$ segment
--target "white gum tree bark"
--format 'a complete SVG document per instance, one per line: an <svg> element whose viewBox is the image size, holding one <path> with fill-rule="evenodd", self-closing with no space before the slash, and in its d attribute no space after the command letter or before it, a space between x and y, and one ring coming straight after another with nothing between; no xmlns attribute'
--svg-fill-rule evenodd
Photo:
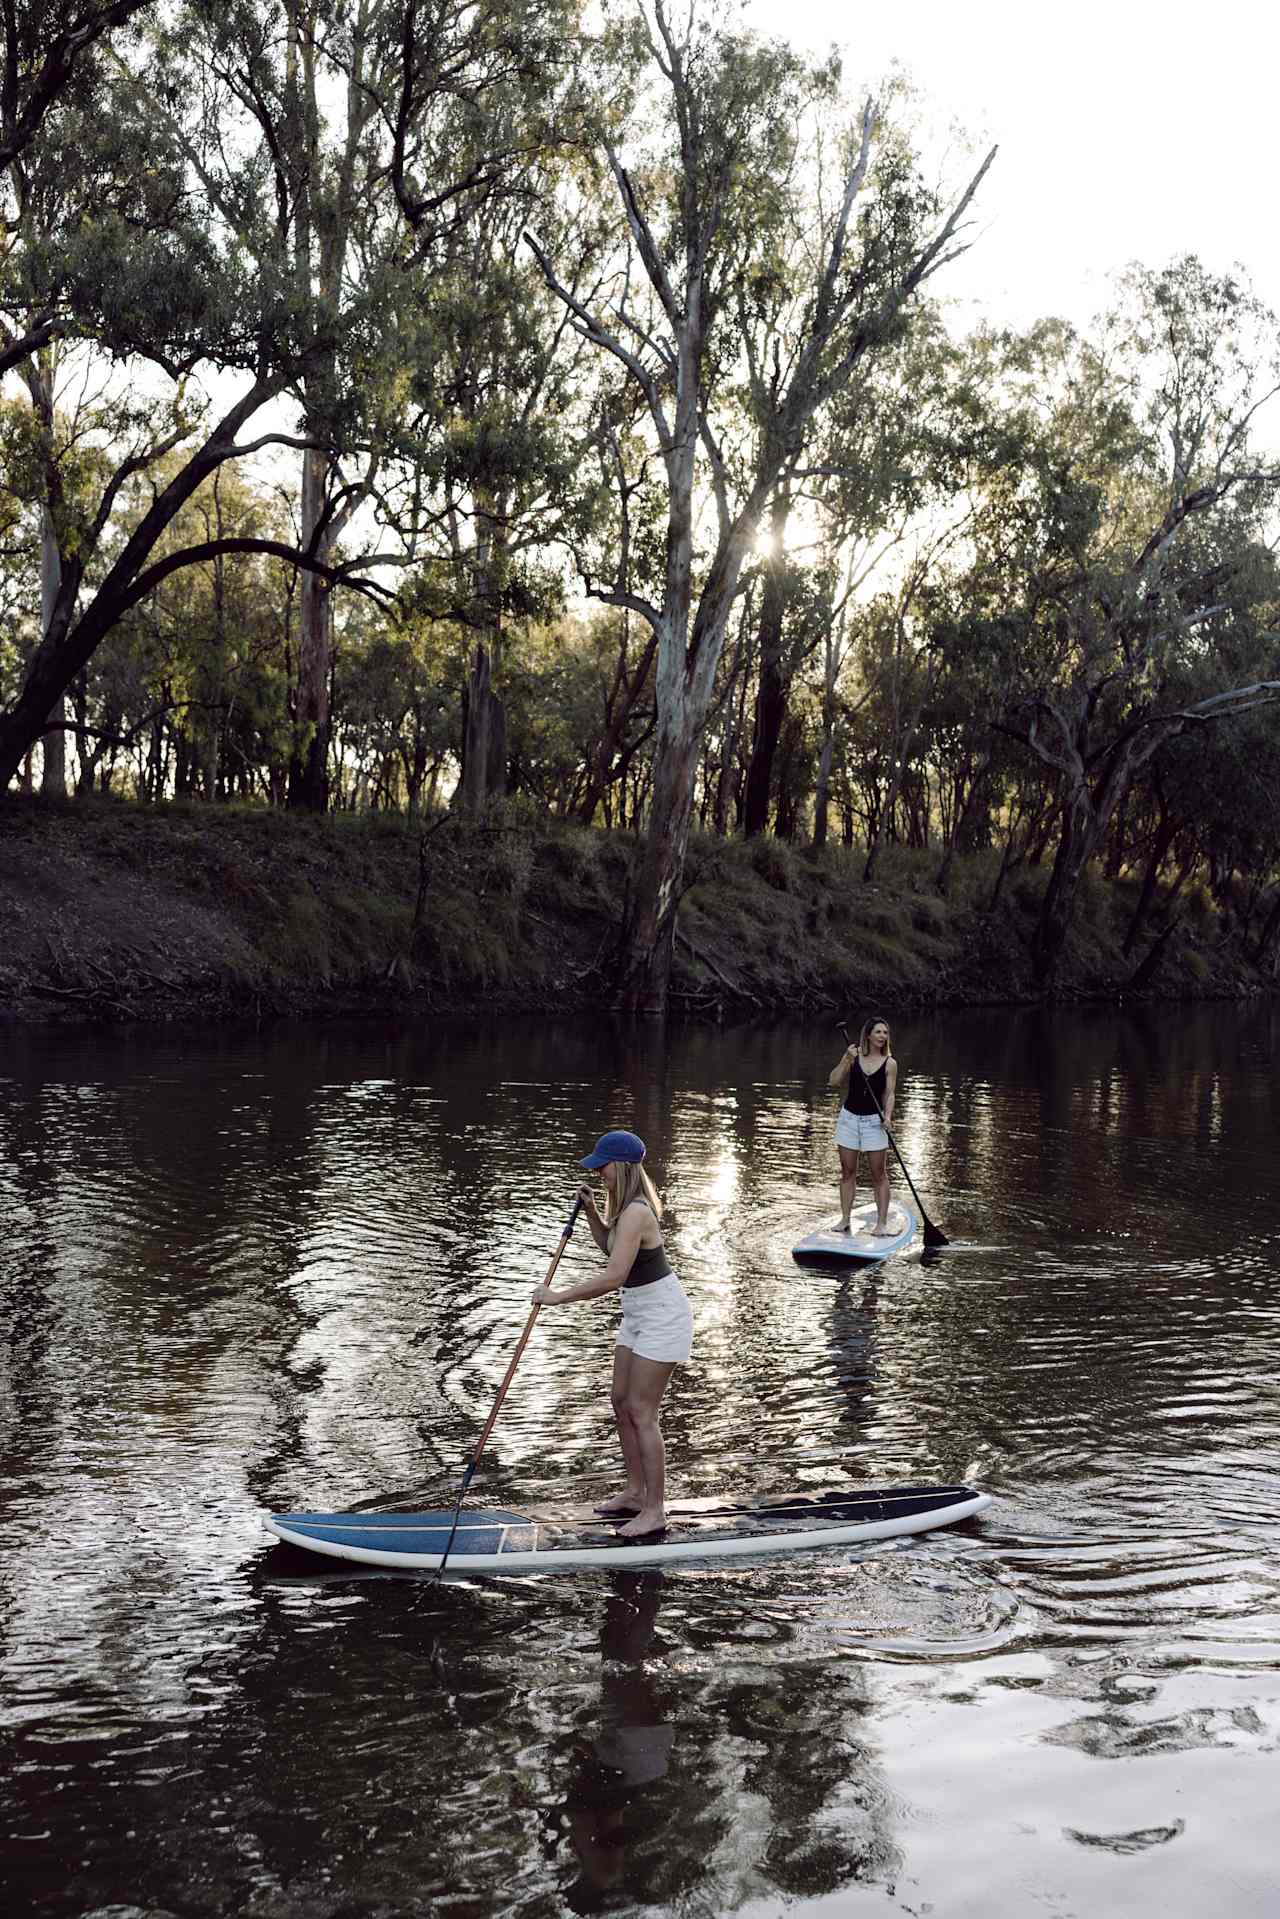
<svg viewBox="0 0 1280 1919"><path fill-rule="evenodd" d="M877 179L878 112L869 100L850 133L837 189L828 196L801 189L805 116L831 103L830 75L809 69L789 50L690 17L677 30L663 0L653 0L641 26L643 60L653 91L638 95L637 140L658 107L667 128L667 147L649 167L628 168L619 139L607 131L599 142L615 189L629 269L615 298L587 300L567 285L535 234L525 237L576 331L624 368L657 449L665 491L665 561L646 592L588 577L588 591L607 603L629 607L649 622L657 642L653 783L647 828L633 879L618 1000L626 1010L664 1012L701 744L731 608L782 471L799 456L815 416L869 354L895 335L915 292L968 244L960 239L964 215L994 157L993 148L947 213L933 205L901 162ZM748 383L733 341L734 320L757 275L770 270L768 223L772 217L806 228L809 271L795 295L768 381ZM745 460L727 447L743 413L732 386L749 386L750 450ZM714 503L714 536L701 552L696 519L705 497Z"/></svg>

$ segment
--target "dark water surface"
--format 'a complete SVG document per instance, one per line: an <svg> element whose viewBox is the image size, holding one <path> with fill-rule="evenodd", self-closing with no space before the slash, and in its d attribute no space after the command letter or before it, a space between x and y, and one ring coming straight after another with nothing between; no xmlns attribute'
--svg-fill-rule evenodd
<svg viewBox="0 0 1280 1919"><path fill-rule="evenodd" d="M0 1792L6 1913L236 1915L286 1919L631 1911L693 1915L940 1914L942 1919L1280 1913L1280 1175L1280 1012L1267 1008L1030 1015L984 1012L898 1024L900 1146L951 1249L893 1259L875 1285L796 1269L791 1242L836 1212L826 1029L617 1034L603 1025L281 1032L256 1037L7 1034L0 1043ZM643 1132L671 1204L668 1239L695 1306L696 1362L674 1385L665 1421L674 1494L688 1496L971 1477L996 1495L983 1520L920 1540L741 1564L446 1583L354 1575L267 1542L263 1508L448 1504L566 1217L578 1156L609 1123ZM607 1300L542 1315L473 1490L487 1504L582 1503L617 1484L605 1386L616 1307ZM581 1228L561 1270L582 1273L595 1257Z"/></svg>

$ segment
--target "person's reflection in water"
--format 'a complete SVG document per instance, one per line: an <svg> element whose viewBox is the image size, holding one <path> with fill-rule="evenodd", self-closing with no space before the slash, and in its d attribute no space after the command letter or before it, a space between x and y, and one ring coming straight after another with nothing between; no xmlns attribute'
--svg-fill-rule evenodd
<svg viewBox="0 0 1280 1919"><path fill-rule="evenodd" d="M627 1874L629 1842L640 1833L652 1839L652 1808L637 1814L634 1806L668 1770L676 1729L666 1721L644 1664L653 1641L664 1576L659 1570L613 1573L602 1628L602 1721L596 1736L580 1748L580 1762L563 1809L563 1821L581 1869L580 1879L566 1891L566 1903L576 1912L594 1911Z"/></svg>
<svg viewBox="0 0 1280 1919"><path fill-rule="evenodd" d="M870 1275L857 1273L841 1280L831 1302L828 1343L835 1364L837 1386L845 1403L840 1415L841 1423L865 1429L874 1413L874 1385L877 1368L876 1351L876 1325L878 1298L875 1268Z"/></svg>

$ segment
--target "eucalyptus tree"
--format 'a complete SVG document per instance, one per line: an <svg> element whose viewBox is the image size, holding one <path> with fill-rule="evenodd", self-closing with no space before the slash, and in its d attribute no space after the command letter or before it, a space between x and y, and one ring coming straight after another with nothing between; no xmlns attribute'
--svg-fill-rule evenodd
<svg viewBox="0 0 1280 1919"><path fill-rule="evenodd" d="M227 550L227 541L263 538L287 547L291 533L285 502L232 464L218 469L175 517L159 543L156 557L198 544L209 547L211 557L176 570L117 624L73 688L81 766L87 775L123 736L148 729L164 740L170 751L174 795L213 801L281 791L289 759L289 660L296 630L295 572L281 556L246 550ZM122 504L116 542L146 510L150 489L145 481L129 488Z"/></svg>
<svg viewBox="0 0 1280 1919"><path fill-rule="evenodd" d="M1191 701L1179 697L1181 675L1195 658L1228 662L1247 639L1249 654L1270 620L1271 604L1254 561L1269 513L1280 493L1280 463L1253 444L1259 411L1280 392L1280 349L1275 320L1233 275L1213 275L1192 258L1158 272L1136 271L1096 343L1081 341L1062 328L1042 329L1023 364L1025 458L1006 488L1003 517L979 563L1006 604L998 627L1008 645L1000 666L1006 690L998 723L1032 753L1055 783L1058 842L1032 945L1033 973L1044 990L1053 990L1080 880L1135 776L1167 739L1191 726L1222 722L1276 696L1276 645L1264 669L1236 679L1228 670L1215 690Z"/></svg>
<svg viewBox="0 0 1280 1919"><path fill-rule="evenodd" d="M505 194L492 196L453 240L431 279L429 306L421 316L414 356L406 370L406 406L395 444L396 462L378 486L378 510L403 538L419 569L410 597L418 615L447 622L463 640L466 654L458 805L473 816L505 790L506 726L503 685L512 633L556 612L563 596L562 568L550 557L555 542L589 519L600 484L592 478L588 423L578 402L583 352L536 268L519 251L520 230L557 164L554 154L533 151L512 176ZM587 272L596 239L589 205L562 225L563 245Z"/></svg>
<svg viewBox="0 0 1280 1919"><path fill-rule="evenodd" d="M489 103L536 97L538 60L549 29L531 0L503 0L460 10L442 0L401 0L394 5L241 5L239 0L195 0L156 14L145 50L118 40L100 68L110 95L91 125L111 153L133 140L135 157L125 182L161 219L135 220L128 205L104 208L71 236L46 235L5 268L58 291L62 329L127 370L136 406L99 496L73 530L51 619L15 697L0 713L0 790L14 775L53 707L115 623L176 569L213 558L213 550L271 552L334 586L350 581L390 598L370 569L403 553L345 555L334 547L335 523L362 498L388 404L387 384L407 306L391 299L393 249L373 189L394 206L404 280L424 275L437 250L509 173L513 152L533 137L518 113L487 115ZM224 463L282 447L325 458L324 499L297 543L234 536L156 555L157 543L185 502ZM185 457L92 588L81 594L128 480L181 448ZM346 136L335 140L306 121L312 106L327 115L334 100L320 76L320 28L329 74L345 76ZM383 272L348 271L348 248L367 214L369 246ZM57 136L58 113L47 115L25 151L42 163ZM297 152L313 155L317 172L301 180L293 166ZM336 453L365 460L364 470L349 477ZM91 207L94 186L71 166ZM196 47L211 57L203 65L186 57Z"/></svg>
<svg viewBox="0 0 1280 1919"><path fill-rule="evenodd" d="M5 8L2 25L4 58L0 74L0 371L17 370L31 404L31 442L19 481L37 502L39 525L40 641L49 630L58 604L65 549L77 539L73 468L79 455L59 422L59 378L79 358L66 345L77 300L100 267L105 233L144 250L167 219L172 180L146 169L137 123L112 123L111 42L130 38L129 21L144 10L137 2L104 6L57 0L35 8L19 4ZM46 792L65 792L65 716L58 700L43 736L43 784ZM90 425L82 393L76 404L78 438L112 431L111 406L93 408Z"/></svg>
<svg viewBox="0 0 1280 1919"><path fill-rule="evenodd" d="M3 73L0 77L0 170L7 168L33 143L46 120L98 43L152 5L155 0L33 0L8 0L0 24L4 54Z"/></svg>
<svg viewBox="0 0 1280 1919"><path fill-rule="evenodd" d="M50 712L118 620L187 557L154 555L166 529L204 479L245 449L236 436L254 414L285 387L296 349L280 319L274 292L256 282L247 260L233 249L221 258L210 207L189 178L186 157L163 112L168 69L140 41L118 38L80 68L13 168L21 213L6 266L10 286L22 284L31 303L58 301L60 339L100 395L94 435L103 452L103 470L91 495L50 492L58 552L57 585L22 686L0 718L0 786L7 783ZM188 455L154 487L149 508L124 542L113 541L124 497L135 477L158 472L181 447ZM247 387L217 416L197 381L231 373L247 374ZM99 563L114 544L111 564Z"/></svg>
<svg viewBox="0 0 1280 1919"><path fill-rule="evenodd" d="M333 621L330 574L344 534L369 494L395 418L386 405L413 345L423 283L397 195L409 194L406 122L430 52L422 42L419 9L396 0L273 0L267 5L196 1L176 11L166 32L167 118L231 243L249 258L288 314L299 351L286 391L298 410L300 473L299 547L320 563L301 578L289 802L320 810L327 804ZM442 226L449 229L471 203L463 192ZM475 158L469 147L451 157L469 171ZM440 237L429 224L423 243Z"/></svg>
<svg viewBox="0 0 1280 1919"><path fill-rule="evenodd" d="M767 830L773 786L773 763L796 681L824 639L820 629L797 624L788 612L788 580L805 571L804 542L820 550L819 565L844 578L844 593L857 594L863 578L926 517L946 506L954 489L952 445L957 428L967 431L966 391L958 355L935 307L917 300L909 329L862 362L814 415L809 431L780 475L767 511L757 647L758 674L751 751L746 780L743 827L748 838ZM742 412L749 431L769 431L784 366L778 342L795 338L810 290L808 267L813 243L808 203L786 196L780 201L770 233L767 261L738 290L738 330L743 346ZM813 161L820 196L825 175L839 162L838 146L818 123ZM829 767L835 710L834 677L823 701L819 764ZM879 166L909 169L910 156L891 133ZM824 679L832 674L840 643L831 644L829 627ZM831 612L838 619L839 595Z"/></svg>
<svg viewBox="0 0 1280 1919"><path fill-rule="evenodd" d="M601 807L606 809L611 788L626 778L631 763L651 738L654 724L652 670L657 641L651 629L635 619L629 608L607 610L606 617L592 623L593 650L590 719L583 733L584 759L581 786L575 793L575 812L583 824L591 825Z"/></svg>
<svg viewBox="0 0 1280 1919"><path fill-rule="evenodd" d="M854 698L841 690L846 666L852 655L857 628L853 613L853 597L867 564L856 544L846 546L844 571L833 599L822 639L822 673L818 723L818 740L813 801L813 847L820 848L828 842L831 787L840 729L870 697L873 689L863 688Z"/></svg>
<svg viewBox="0 0 1280 1919"><path fill-rule="evenodd" d="M1206 873L1225 928L1235 919L1246 928L1267 886L1280 877L1280 704L1259 704L1227 726L1213 724L1213 709L1163 740L1135 777L1124 813L1115 817L1125 828L1119 851L1124 867L1141 875L1138 894L1122 946L1127 955L1138 952L1159 901L1155 939L1159 945L1171 930L1183 892L1195 871ZM1259 679L1275 667L1278 643L1255 619L1238 618L1217 648L1194 651L1172 667L1167 693L1170 704L1191 712L1237 682ZM1273 550L1259 543L1254 550L1243 595L1257 607L1280 613L1280 573Z"/></svg>
<svg viewBox="0 0 1280 1919"><path fill-rule="evenodd" d="M815 415L869 357L898 335L917 290L958 250L961 221L991 156L946 214L921 183L900 143L886 138L871 102L843 133L839 187L811 199L805 297L760 394L750 453L739 469L724 442L736 416L741 367L735 324L743 282L767 266L751 239L779 197L801 193L799 166L818 122L839 112L832 67L812 67L786 47L766 44L718 14L675 22L665 0L626 8L605 49L625 44L641 62L630 95L603 117L596 136L612 180L619 226L619 266L612 284L587 297L567 281L550 249L533 233L529 243L578 334L622 367L647 417L664 504L665 540L645 587L624 584L602 559L592 586L598 598L636 611L657 635L657 719L648 825L634 878L622 999L645 1011L664 1008L701 742L731 607L780 479L803 448ZM698 533L703 489L713 518L703 548Z"/></svg>
<svg viewBox="0 0 1280 1919"><path fill-rule="evenodd" d="M814 844L826 839L828 792L838 729L881 695L863 640L869 596L888 594L899 601L899 641L905 642L908 619L915 632L917 649L927 648L944 576L953 574L974 503L974 483L990 453L984 364L967 343L952 340L937 309L924 304L914 315L910 331L892 350L864 365L823 414L797 485L819 530L822 555L837 577L831 621L823 636L818 769L814 805ZM886 657L900 679L906 656L902 643ZM897 724L914 726L899 700ZM929 617L921 619L921 602L928 599Z"/></svg>
<svg viewBox="0 0 1280 1919"><path fill-rule="evenodd" d="M22 163L74 88L83 92L87 68L92 74L101 45L129 26L154 0L8 0L0 19L0 176L4 176L6 245L4 251L6 269L13 254L15 192L20 195L23 184L12 177L16 165ZM20 272L14 283L6 270L0 300L0 375L21 364L58 337L64 317L56 273L37 285ZM91 220L97 210L84 200L72 211L77 225Z"/></svg>

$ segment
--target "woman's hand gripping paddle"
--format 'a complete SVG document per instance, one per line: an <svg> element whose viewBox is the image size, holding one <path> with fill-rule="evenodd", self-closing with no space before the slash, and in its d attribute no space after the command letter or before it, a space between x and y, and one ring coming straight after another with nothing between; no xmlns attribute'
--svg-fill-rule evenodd
<svg viewBox="0 0 1280 1919"><path fill-rule="evenodd" d="M535 1303L530 1312L494 1401L491 1411L465 1469L448 1540L434 1577L438 1579L444 1571L455 1537L465 1497L497 1418L502 1404L541 1308L541 1303ZM542 1284L549 1287L573 1231L583 1201L579 1195L575 1200Z"/></svg>
<svg viewBox="0 0 1280 1919"><path fill-rule="evenodd" d="M926 1248L939 1248L950 1244L948 1237L930 1221L891 1131L887 1124L874 1092L868 1083L867 1088L889 1139L892 1149L919 1209L923 1226L923 1237ZM837 1026L848 1046L853 1044L846 1023L838 1020Z"/></svg>

